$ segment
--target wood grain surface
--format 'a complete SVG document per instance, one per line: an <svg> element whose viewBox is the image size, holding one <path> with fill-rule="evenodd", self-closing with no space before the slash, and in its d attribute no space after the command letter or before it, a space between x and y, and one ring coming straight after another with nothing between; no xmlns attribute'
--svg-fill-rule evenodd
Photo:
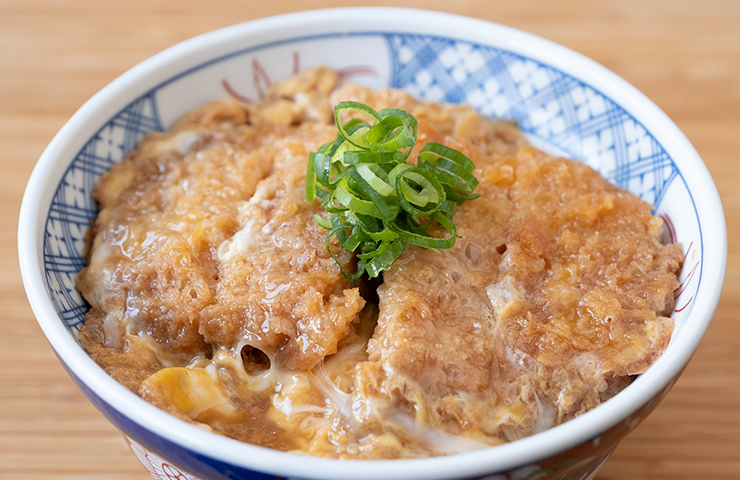
<svg viewBox="0 0 740 480"><path fill-rule="evenodd" d="M0 303L0 479L143 480L150 478L119 434L79 393L55 358L31 312L20 281L16 240L17 218L23 190L35 162L55 133L84 101L124 71L161 50L189 37L242 21L311 8L346 6L350 3L336 0L253 2L242 1L160 0L93 1L68 0L0 0ZM665 401L618 449L597 478L601 480L740 480L740 245L737 241L740 225L740 4L739 0L644 0L562 1L407 0L374 3L454 12L512 26L559 42L605 65L644 92L678 124L702 155L717 185L724 204L729 240L728 273L717 313L692 362Z"/></svg>

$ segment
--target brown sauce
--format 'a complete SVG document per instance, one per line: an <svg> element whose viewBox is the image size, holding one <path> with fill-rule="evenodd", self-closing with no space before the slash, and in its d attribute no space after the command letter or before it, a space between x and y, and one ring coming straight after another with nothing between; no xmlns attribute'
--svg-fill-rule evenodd
<svg viewBox="0 0 740 480"><path fill-rule="evenodd" d="M93 192L101 210L92 230L87 266L78 277L78 287L92 306L79 337L94 360L128 388L169 413L235 439L272 448L338 458L398 458L450 454L519 439L574 418L610 398L651 365L668 345L673 326L670 316L682 259L681 246L661 244L662 221L651 215L651 207L581 163L553 157L527 146L520 132L510 124L483 119L469 107L424 103L394 89L376 92L353 85L340 85L337 73L320 67L276 85L258 105L243 105L232 100L214 101L185 115L168 132L149 134L129 157L105 174ZM331 105L351 98L379 108L390 106L407 110L419 120L418 145L437 140L463 152L476 163L480 198L462 204L454 218L460 237L450 251L409 247L380 282L351 282L342 275L325 247L326 232L312 220L322 207L303 199L307 154L335 137ZM344 252L339 259L350 270L355 258Z"/></svg>

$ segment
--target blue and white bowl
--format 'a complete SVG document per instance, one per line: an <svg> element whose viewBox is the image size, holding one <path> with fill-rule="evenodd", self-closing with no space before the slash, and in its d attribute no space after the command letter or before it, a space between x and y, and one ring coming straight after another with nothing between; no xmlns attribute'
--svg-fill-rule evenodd
<svg viewBox="0 0 740 480"><path fill-rule="evenodd" d="M619 441L655 407L672 386L691 357L716 308L724 276L727 249L724 218L717 191L700 157L678 128L645 96L605 68L567 49L532 35L479 20L426 11L376 8L313 11L263 19L205 34L170 48L128 71L89 100L58 133L41 157L29 181L19 220L19 252L24 284L38 322L66 370L92 403L129 438L135 453L156 478L197 479L392 479L583 480L591 478ZM378 461L340 461L294 455L245 444L203 430L160 411L114 381L86 355L76 335L88 307L75 288L75 276L83 265L84 234L97 211L89 193L97 180L114 163L123 159L147 132L166 129L174 119L207 100L230 95L246 101L258 100L272 82L289 76L299 69L324 64L339 70L352 81L375 88L399 87L422 99L469 103L485 115L516 120L535 146L587 162L613 182L650 202L665 220L670 240L682 242L686 257L674 316L676 328L667 351L649 370L618 395L597 408L561 426L506 445L448 457L414 460Z"/></svg>

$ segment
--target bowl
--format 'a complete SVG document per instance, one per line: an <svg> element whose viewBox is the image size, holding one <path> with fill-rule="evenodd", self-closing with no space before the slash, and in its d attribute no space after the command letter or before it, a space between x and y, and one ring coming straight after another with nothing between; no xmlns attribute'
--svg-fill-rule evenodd
<svg viewBox="0 0 740 480"><path fill-rule="evenodd" d="M125 435L138 457L155 478L200 479L401 479L574 480L591 479L616 446L666 395L692 356L717 306L725 271L727 246L723 212L715 186L696 150L664 113L633 87L597 63L544 39L506 27L464 17L428 11L384 8L348 8L297 13L249 22L202 35L172 47L131 69L91 98L58 133L42 155L30 179L19 217L19 253L24 285L36 318L65 369L91 402ZM272 82L290 76L297 69L325 64L339 70L346 79L374 88L399 87L422 99L468 103L484 115L516 120L531 142L541 148L586 162L612 181L655 206L655 213L664 218L668 240L682 242L685 256L674 316L676 327L667 350L653 366L615 397L570 422L509 444L453 456L414 460L372 461L341 461L296 455L245 444L203 430L160 411L116 382L88 357L75 336L88 307L75 288L75 276L82 266L86 230L97 211L90 195L93 184L113 164L124 158L147 132L166 129L174 119L207 100L229 95L245 101L258 100Z"/></svg>

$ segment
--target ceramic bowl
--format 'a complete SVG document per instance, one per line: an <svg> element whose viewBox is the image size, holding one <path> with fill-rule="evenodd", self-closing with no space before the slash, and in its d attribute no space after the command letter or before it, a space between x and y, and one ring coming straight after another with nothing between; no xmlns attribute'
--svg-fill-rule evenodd
<svg viewBox="0 0 740 480"><path fill-rule="evenodd" d="M665 396L689 360L710 321L719 299L726 261L725 223L717 191L700 157L678 128L646 97L607 69L561 46L529 34L478 20L428 11L375 8L312 11L258 20L209 33L178 44L128 71L89 100L58 133L43 154L29 181L20 215L19 250L24 284L36 318L67 372L93 404L127 436L135 452L155 478L180 479L395 479L579 480L591 478L613 449ZM468 103L485 115L516 120L532 143L544 149L585 161L615 183L654 205L656 213L665 219L669 240L683 243L685 258L675 312L676 328L666 353L644 374L607 403L563 425L502 446L447 457L396 461L340 461L300 456L252 446L205 431L162 412L115 382L86 355L75 335L88 308L73 284L83 262L82 253L86 230L97 210L89 194L94 183L112 164L121 160L149 131L166 129L175 118L209 99L231 95L244 101L258 101L270 84L300 69L323 64L338 69L346 79L375 88L396 87L427 100Z"/></svg>

